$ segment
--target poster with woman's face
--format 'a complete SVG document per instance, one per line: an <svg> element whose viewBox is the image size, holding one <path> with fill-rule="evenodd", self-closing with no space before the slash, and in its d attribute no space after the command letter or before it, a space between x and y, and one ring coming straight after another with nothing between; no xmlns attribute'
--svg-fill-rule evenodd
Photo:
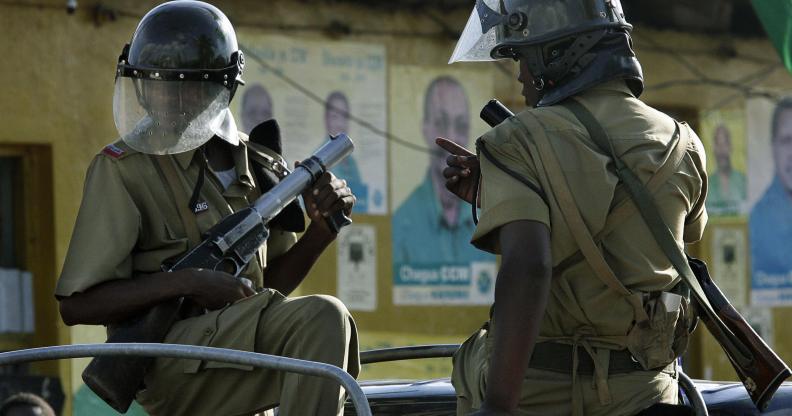
<svg viewBox="0 0 792 416"><path fill-rule="evenodd" d="M701 138L708 156L707 161L707 171L709 178L709 183L706 207L710 216L737 216L746 214L747 185L746 176L745 128L745 112L741 110L720 110L706 113L701 119Z"/></svg>
<svg viewBox="0 0 792 416"><path fill-rule="evenodd" d="M777 102L761 99L750 100L748 104L749 160L748 201L750 209L749 230L751 254L752 288L751 299L752 305L767 306L792 305L792 253L789 247L792 240L792 98L785 98Z"/></svg>

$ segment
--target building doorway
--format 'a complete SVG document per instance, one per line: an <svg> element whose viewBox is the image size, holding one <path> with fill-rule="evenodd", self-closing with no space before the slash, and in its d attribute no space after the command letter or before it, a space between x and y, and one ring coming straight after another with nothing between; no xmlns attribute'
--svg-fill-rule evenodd
<svg viewBox="0 0 792 416"><path fill-rule="evenodd" d="M50 145L0 145L0 351L6 351L58 344L58 321L57 306L53 296L56 278L54 225L52 152ZM56 409L62 407L64 398L59 377L58 362L43 362L0 368L0 402L9 395L23 390L43 396Z"/></svg>

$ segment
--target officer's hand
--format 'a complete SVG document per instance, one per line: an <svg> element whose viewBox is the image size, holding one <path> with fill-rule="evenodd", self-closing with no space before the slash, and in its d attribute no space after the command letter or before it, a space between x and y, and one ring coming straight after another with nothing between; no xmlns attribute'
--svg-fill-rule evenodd
<svg viewBox="0 0 792 416"><path fill-rule="evenodd" d="M202 307L211 310L220 309L228 304L256 294L253 289L244 284L242 280L227 273L205 269L186 269L178 272L184 274L183 278L186 279L188 287L186 296Z"/></svg>
<svg viewBox="0 0 792 416"><path fill-rule="evenodd" d="M351 215L352 209L356 201L356 198L348 186L346 181L338 178L331 172L325 172L316 182L313 188L304 193L303 196L305 207L312 222L322 227L326 232L332 232L327 224L326 218L340 211L344 212L347 216Z"/></svg>
<svg viewBox="0 0 792 416"><path fill-rule="evenodd" d="M476 155L452 141L442 138L436 138L436 144L451 154L447 159L447 167L443 170L443 174L446 179L446 188L453 193L465 201L472 204L476 198L475 191L475 187L479 177L480 171L479 161Z"/></svg>

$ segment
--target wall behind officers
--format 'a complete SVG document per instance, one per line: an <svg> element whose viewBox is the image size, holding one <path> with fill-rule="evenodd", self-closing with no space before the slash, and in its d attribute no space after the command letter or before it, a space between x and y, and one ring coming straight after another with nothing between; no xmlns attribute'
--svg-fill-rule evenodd
<svg viewBox="0 0 792 416"><path fill-rule="evenodd" d="M94 158L86 177L82 203L55 293L65 324L106 325L110 332L161 303L184 297L188 306L166 335L164 343L217 347L285 356L333 364L356 376L359 370L356 328L351 316L341 301L329 296L288 297L307 276L318 257L337 237L324 218L341 210L349 215L356 199L344 182L328 171L303 196L310 224L306 228L299 207L290 206L299 222L279 216L269 223L270 235L237 278L224 272L201 269L161 270L201 242L201 237L223 218L243 209L278 182L278 170L267 160L285 163L275 150L252 142L238 128L228 105L242 83L244 61L231 23L217 7L199 1L176 1L158 5L144 16L118 61L114 113L120 139L102 149ZM154 361L139 384L136 399L150 415L212 415L253 414L279 405L282 415L342 415L345 394L334 380L211 362L161 358ZM245 120L251 124L260 121L267 108L264 89L253 87Z"/></svg>
<svg viewBox="0 0 792 416"><path fill-rule="evenodd" d="M465 89L457 78L446 74L432 78L423 92L420 122L423 145L430 149L429 160L420 182L407 196L394 212L392 217L395 302L404 304L459 303L475 304L490 301L494 280L494 258L490 254L477 250L468 243L475 227L469 207L444 189L445 152L433 145L437 137L445 137L462 147L471 145L471 104ZM408 166L406 161L394 163L399 167L394 171L397 175Z"/></svg>

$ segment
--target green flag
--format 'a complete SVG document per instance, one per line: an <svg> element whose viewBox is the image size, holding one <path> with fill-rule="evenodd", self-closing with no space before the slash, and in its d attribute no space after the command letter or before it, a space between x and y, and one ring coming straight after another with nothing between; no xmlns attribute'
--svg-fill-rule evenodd
<svg viewBox="0 0 792 416"><path fill-rule="evenodd" d="M777 50L786 68L792 73L792 0L752 0L752 4L764 28Z"/></svg>

